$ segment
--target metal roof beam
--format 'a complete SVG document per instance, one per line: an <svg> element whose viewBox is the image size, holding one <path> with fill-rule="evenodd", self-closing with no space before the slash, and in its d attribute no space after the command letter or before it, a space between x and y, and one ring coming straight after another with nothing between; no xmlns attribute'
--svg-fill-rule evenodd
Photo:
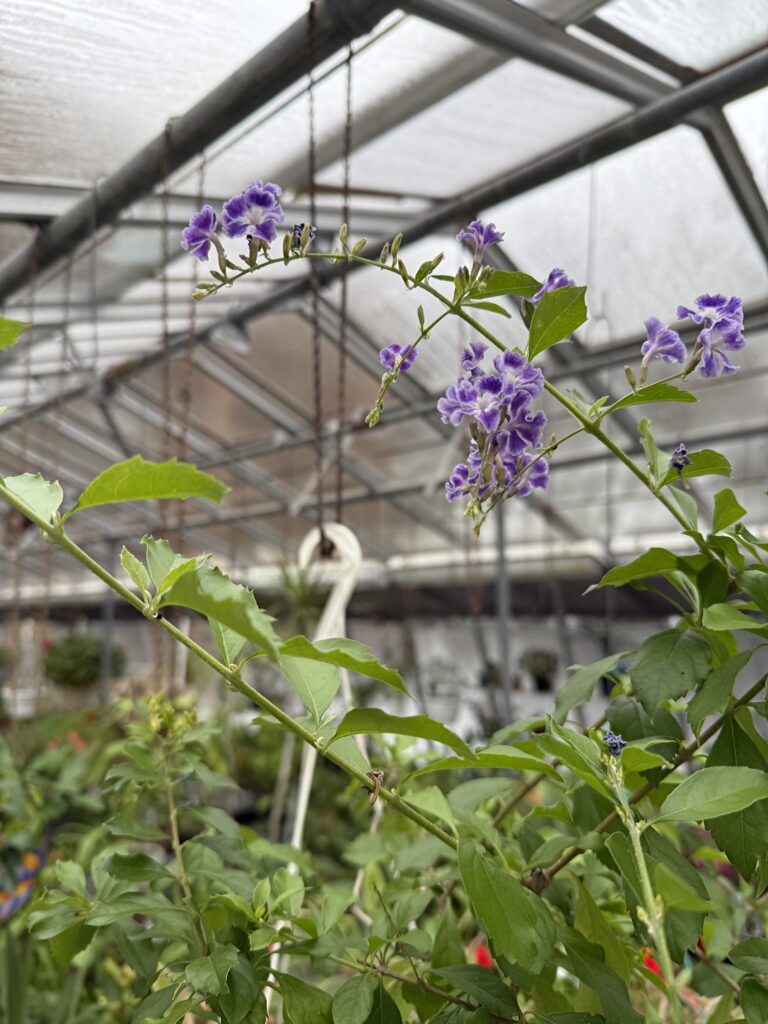
<svg viewBox="0 0 768 1024"><path fill-rule="evenodd" d="M306 16L297 20L186 113L170 123L164 131L72 208L43 229L35 241L0 268L0 300L6 297L25 284L32 272L38 273L73 251L80 241L99 227L113 222L124 210L216 139L304 76L311 58L318 65L353 39L368 32L398 4L392 0L319 0L315 7L314 28L310 41Z"/></svg>

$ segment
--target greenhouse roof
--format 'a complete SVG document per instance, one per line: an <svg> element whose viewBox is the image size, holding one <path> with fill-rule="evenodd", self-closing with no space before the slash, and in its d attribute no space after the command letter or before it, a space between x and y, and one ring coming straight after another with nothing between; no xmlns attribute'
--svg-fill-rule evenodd
<svg viewBox="0 0 768 1024"><path fill-rule="evenodd" d="M316 520L319 496L334 516L339 452L344 521L358 533L374 580L460 579L467 571L488 572L495 559L492 523L477 542L458 504L446 503L442 484L463 454L465 435L440 423L435 401L454 378L467 333L459 321L442 324L391 392L379 426L363 426L380 381L379 349L417 336L416 300L394 276L366 267L348 274L345 318L340 265L324 267L317 305L299 263L260 272L198 304L190 298L202 266L179 248L180 231L203 200L218 206L255 178L281 184L288 225L310 220L310 120L314 123L318 244L331 246L348 202L350 238L371 238L371 252L402 230L401 256L411 268L443 251L448 273L467 260L455 233L478 214L506 233L492 257L497 269L521 269L542 280L554 265L588 287L589 321L568 344L549 351L542 361L551 379L589 399L626 392L625 364L637 367L646 317L674 321L676 308L706 291L742 297L748 343L734 377L690 380L700 405L655 404L649 412L660 447L717 448L731 460L735 492L747 507L764 508L768 306L768 4L759 0L712 0L408 0L319 0L310 30L306 0L209 4L196 0L85 5L72 0L7 1L0 12L4 46L0 122L4 143L0 174L0 296L6 316L34 323L21 344L2 353L0 447L2 475L31 470L59 478L71 500L106 465L139 451L149 460L178 456L212 472L233 488L221 507L194 502L182 513L140 504L83 513L72 534L97 551L181 526L186 548L211 551L218 562L261 585ZM505 505L507 555L514 574L597 572L658 542L674 542L674 520L590 438L582 434L554 454L548 491ZM16 542L30 596L63 597L72 587L71 567L30 531ZM636 409L612 420L611 437L627 451L640 452ZM478 314L513 346L526 337L513 303L511 320ZM691 485L703 518L711 516L711 480ZM568 428L563 412L545 402L555 436ZM343 336L346 392L340 408L338 381ZM312 381L317 359L324 375L319 394ZM752 530L768 523L758 511Z"/></svg>

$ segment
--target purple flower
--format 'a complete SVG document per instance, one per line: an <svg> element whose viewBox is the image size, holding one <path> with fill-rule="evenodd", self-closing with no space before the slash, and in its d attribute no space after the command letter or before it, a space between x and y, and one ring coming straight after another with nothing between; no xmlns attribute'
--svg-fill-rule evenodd
<svg viewBox="0 0 768 1024"><path fill-rule="evenodd" d="M452 501L464 496L468 491L477 478L477 473L472 473L466 464L458 464L453 470L448 480L445 485L446 496L447 500Z"/></svg>
<svg viewBox="0 0 768 1024"><path fill-rule="evenodd" d="M622 750L628 745L621 735L609 731L604 734L603 741L608 748L611 755L615 757L619 757Z"/></svg>
<svg viewBox="0 0 768 1024"><path fill-rule="evenodd" d="M677 333L669 328L667 324L654 317L651 317L644 322L647 332L647 339L643 344L641 350L643 357L642 365L646 367L651 358L659 358L666 362L684 362L687 355L685 346Z"/></svg>
<svg viewBox="0 0 768 1024"><path fill-rule="evenodd" d="M727 299L722 295L710 295L704 294L694 301L699 310L693 310L683 306L678 307L677 313L680 318L689 318L702 326L694 353L697 358L697 369L704 378L713 378L734 373L740 368L732 363L724 349L735 351L745 347L746 341L742 333L743 325L743 311L741 299L734 297Z"/></svg>
<svg viewBox="0 0 768 1024"><path fill-rule="evenodd" d="M276 238L276 224L282 223L285 217L284 212L278 201L282 190L276 184L257 181L247 187L243 192L224 203L222 212L223 230L229 237L238 237L245 234L259 238L268 243Z"/></svg>
<svg viewBox="0 0 768 1024"><path fill-rule="evenodd" d="M472 378L477 377L482 375L482 371L479 366L479 363L482 359L488 346L483 343L478 341L471 341L468 347L463 350L460 363L463 370Z"/></svg>
<svg viewBox="0 0 768 1024"><path fill-rule="evenodd" d="M544 294L566 286L574 286L575 282L560 268L554 268L547 277L541 288L528 300L531 304L535 304L542 298Z"/></svg>
<svg viewBox="0 0 768 1024"><path fill-rule="evenodd" d="M291 249L295 250L301 248L301 237L306 225L302 222L293 226L292 232ZM309 232L309 241L314 240L317 234L317 229L314 225L310 225Z"/></svg>
<svg viewBox="0 0 768 1024"><path fill-rule="evenodd" d="M530 400L527 394L522 391L517 393L505 409L506 417L503 423L503 429L497 433L506 436L498 438L498 446L516 455L530 447L538 447L541 442L543 430L547 423L546 414L542 411L533 412L529 405Z"/></svg>
<svg viewBox="0 0 768 1024"><path fill-rule="evenodd" d="M682 441L674 450L669 462L669 467L676 469L680 476L685 466L694 464L689 457L686 446Z"/></svg>
<svg viewBox="0 0 768 1024"><path fill-rule="evenodd" d="M504 234L496 230L494 224L484 225L479 219L471 222L467 228L461 230L456 236L457 241L468 240L475 244L475 254L470 275L471 279L475 279L480 269L485 249L489 246L500 243L504 239Z"/></svg>
<svg viewBox="0 0 768 1024"><path fill-rule="evenodd" d="M471 222L467 228L461 230L456 236L457 242L466 239L474 242L476 249L476 259L481 259L484 251L488 246L500 243L504 237L504 233L497 231L493 223L484 226L480 220L476 220Z"/></svg>
<svg viewBox="0 0 768 1024"><path fill-rule="evenodd" d="M735 322L743 327L743 316L742 301L736 297L726 298L722 295L711 295L705 294L698 297L695 301L698 311L692 310L683 306L678 306L677 315L679 319L691 318L695 323L709 327L721 320L727 320Z"/></svg>
<svg viewBox="0 0 768 1024"><path fill-rule="evenodd" d="M531 398L537 398L542 395L544 388L542 370L532 367L520 353L507 351L494 358L494 366L502 382L503 394L507 397L511 397L517 392L524 392Z"/></svg>
<svg viewBox="0 0 768 1024"><path fill-rule="evenodd" d="M395 370L398 360L404 356L398 368L403 371L407 371L413 364L418 353L415 347L407 345L402 345L398 343L393 343L380 351L379 356L380 363L389 370Z"/></svg>
<svg viewBox="0 0 768 1024"><path fill-rule="evenodd" d="M448 388L445 396L438 400L437 407L441 414L442 421L457 426L465 416L474 418L489 432L495 430L499 423L501 416L500 407L504 400L501 380L493 375L482 375L472 380L461 378L453 385Z"/></svg>
<svg viewBox="0 0 768 1024"><path fill-rule="evenodd" d="M221 241L216 233L216 214L212 206L205 204L201 210L193 214L188 225L182 232L181 246L200 260L206 260L212 243L222 255L223 249Z"/></svg>
<svg viewBox="0 0 768 1024"><path fill-rule="evenodd" d="M506 479L509 486L505 497L524 497L530 494L534 488L546 488L549 477L549 468L547 459L542 457L536 458L527 452L519 455L513 459L503 458L502 462L506 471Z"/></svg>

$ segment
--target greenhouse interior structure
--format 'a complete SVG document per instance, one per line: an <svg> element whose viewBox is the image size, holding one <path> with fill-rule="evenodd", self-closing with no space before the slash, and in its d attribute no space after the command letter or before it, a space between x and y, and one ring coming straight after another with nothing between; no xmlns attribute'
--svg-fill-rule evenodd
<svg viewBox="0 0 768 1024"><path fill-rule="evenodd" d="M768 1024L768 316L768 0L250 0L246 3L7 0L0 10L0 518L0 1024Z"/></svg>

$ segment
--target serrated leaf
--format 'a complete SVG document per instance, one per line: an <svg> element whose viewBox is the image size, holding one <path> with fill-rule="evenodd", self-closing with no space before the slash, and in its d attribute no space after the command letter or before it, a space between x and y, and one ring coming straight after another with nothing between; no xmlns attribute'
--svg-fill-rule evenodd
<svg viewBox="0 0 768 1024"><path fill-rule="evenodd" d="M622 408L636 405L663 402L677 402L688 403L697 401L696 397L690 392L665 382L658 382L639 389L616 402L605 411L610 413Z"/></svg>
<svg viewBox="0 0 768 1024"><path fill-rule="evenodd" d="M528 359L532 360L537 355L570 336L573 332L587 320L587 309L585 301L586 286L565 286L544 294L535 307L529 331L528 352Z"/></svg>
<svg viewBox="0 0 768 1024"><path fill-rule="evenodd" d="M105 822L105 826L110 833L123 836L127 836L146 841L166 841L168 837L161 829L145 821L134 820L125 814L118 814Z"/></svg>
<svg viewBox="0 0 768 1024"><path fill-rule="evenodd" d="M587 666L574 665L569 668L572 673L564 685L556 694L554 720L560 724L564 722L572 709L590 700L597 684L602 677L609 674L629 652L622 652L599 660Z"/></svg>
<svg viewBox="0 0 768 1024"><path fill-rule="evenodd" d="M656 822L671 821L696 822L713 819L742 810L759 800L768 798L768 772L750 768L721 766L700 769L680 783L666 799L659 814L652 820Z"/></svg>
<svg viewBox="0 0 768 1024"><path fill-rule="evenodd" d="M160 602L160 607L171 605L187 607L231 629L263 650L270 657L276 660L279 640L272 627L273 618L260 609L251 591L241 585L236 584L217 568L199 566L176 581Z"/></svg>
<svg viewBox="0 0 768 1024"><path fill-rule="evenodd" d="M352 710L343 717L330 744L340 737L349 735L388 733L430 740L447 745L461 756L473 761L476 757L470 747L457 735L441 723L433 720L426 715L412 716L395 716L376 708L361 708Z"/></svg>
<svg viewBox="0 0 768 1024"><path fill-rule="evenodd" d="M10 347L15 344L21 334L26 330L32 326L32 324L2 317L0 317L0 349L4 349Z"/></svg>
<svg viewBox="0 0 768 1024"><path fill-rule="evenodd" d="M59 508L63 499L63 492L59 483L46 481L40 474L33 474L25 473L18 476L4 478L3 482L10 491L41 518L50 524L54 514Z"/></svg>
<svg viewBox="0 0 768 1024"><path fill-rule="evenodd" d="M679 698L705 680L711 669L711 652L708 645L700 636L689 630L669 630L650 637L641 646L629 672L635 694L647 713L652 714L663 700Z"/></svg>
<svg viewBox="0 0 768 1024"><path fill-rule="evenodd" d="M313 717L315 724L319 726L323 715L330 705L339 689L341 681L339 668L333 665L302 658L279 655L278 663L285 677L304 705Z"/></svg>
<svg viewBox="0 0 768 1024"><path fill-rule="evenodd" d="M463 882L478 919L482 922L498 956L504 956L535 974L542 970L552 956L556 935L555 925L545 903L517 881L510 873L497 867L486 854L481 854L474 843L464 840L459 845L459 866Z"/></svg>
<svg viewBox="0 0 768 1024"><path fill-rule="evenodd" d="M75 506L63 516L63 521L76 512L86 508L118 502L140 500L200 498L219 503L230 488L190 464L178 462L176 458L160 463L147 462L138 454L131 458L115 464L96 477L81 494Z"/></svg>
<svg viewBox="0 0 768 1024"><path fill-rule="evenodd" d="M375 659L364 644L344 638L332 638L311 642L304 636L297 636L289 639L280 645L280 654L332 664L383 682L400 692L409 695L400 675L396 670L388 668Z"/></svg>
<svg viewBox="0 0 768 1024"><path fill-rule="evenodd" d="M225 665L230 665L234 664L245 643L245 639L233 630L223 625L219 622L209 617L208 620L220 658Z"/></svg>
<svg viewBox="0 0 768 1024"><path fill-rule="evenodd" d="M713 532L717 533L741 519L748 512L738 502L732 489L726 488L716 493L714 501Z"/></svg>

